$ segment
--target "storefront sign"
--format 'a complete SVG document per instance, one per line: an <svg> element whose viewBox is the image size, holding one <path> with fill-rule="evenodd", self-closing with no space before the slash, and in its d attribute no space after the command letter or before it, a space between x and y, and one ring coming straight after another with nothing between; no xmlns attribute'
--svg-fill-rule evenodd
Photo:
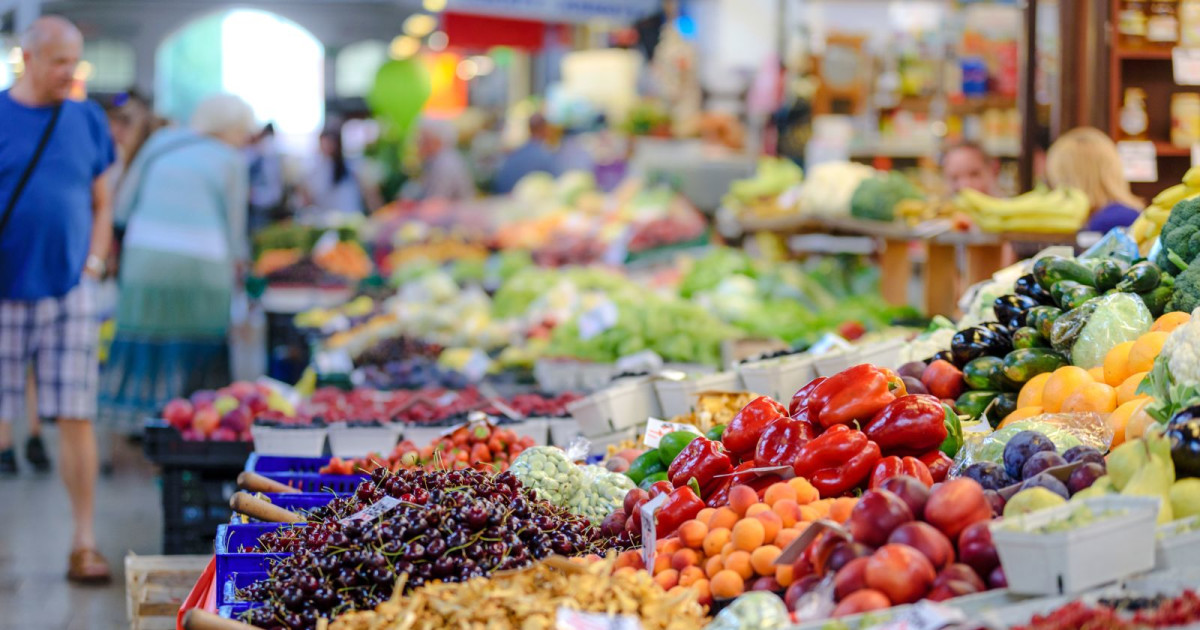
<svg viewBox="0 0 1200 630"><path fill-rule="evenodd" d="M1153 142L1145 141L1122 141L1117 143L1118 152L1120 156L1126 178L1129 182L1154 182L1158 181L1157 164L1157 155Z"/></svg>

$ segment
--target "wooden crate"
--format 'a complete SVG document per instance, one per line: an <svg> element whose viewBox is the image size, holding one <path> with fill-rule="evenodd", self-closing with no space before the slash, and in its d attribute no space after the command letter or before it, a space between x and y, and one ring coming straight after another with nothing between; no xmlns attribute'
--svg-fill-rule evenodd
<svg viewBox="0 0 1200 630"><path fill-rule="evenodd" d="M131 630L173 630L176 626L176 616L180 606L190 592L211 559L211 555L141 556L130 552L125 559L127 614L131 624Z"/></svg>

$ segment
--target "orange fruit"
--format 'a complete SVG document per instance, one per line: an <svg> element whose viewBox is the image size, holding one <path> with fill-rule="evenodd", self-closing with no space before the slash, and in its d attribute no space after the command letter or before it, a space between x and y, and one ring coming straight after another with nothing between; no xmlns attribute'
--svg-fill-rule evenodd
<svg viewBox="0 0 1200 630"><path fill-rule="evenodd" d="M1113 432L1113 436L1110 448L1115 448L1126 440L1126 431L1129 420L1145 406L1151 402L1150 398L1143 397L1126 402L1117 407L1105 420L1106 426Z"/></svg>
<svg viewBox="0 0 1200 630"><path fill-rule="evenodd" d="M708 523L709 530L719 529L724 528L730 530L739 519L739 515L730 507L721 507L714 512Z"/></svg>
<svg viewBox="0 0 1200 630"><path fill-rule="evenodd" d="M704 553L708 556L715 556L719 555L724 545L730 541L731 537L730 529L725 528L710 529L705 537L702 545Z"/></svg>
<svg viewBox="0 0 1200 630"><path fill-rule="evenodd" d="M673 569L669 569L655 575L654 579L664 590L668 590L674 587L678 584L679 576L679 572Z"/></svg>
<svg viewBox="0 0 1200 630"><path fill-rule="evenodd" d="M800 477L795 477L787 481L788 485L792 487L797 492L796 501L798 504L803 506L819 499L819 493L816 489L807 479Z"/></svg>
<svg viewBox="0 0 1200 630"><path fill-rule="evenodd" d="M1041 406L1043 393L1046 383L1050 378L1053 373L1042 373L1033 377L1022 386L1018 396L1017 408L1037 406Z"/></svg>
<svg viewBox="0 0 1200 630"><path fill-rule="evenodd" d="M1190 314L1186 312L1177 311L1164 314L1158 318L1150 328L1150 332L1170 332L1190 321Z"/></svg>
<svg viewBox="0 0 1200 630"><path fill-rule="evenodd" d="M1104 383L1104 372L1102 366L1097 366L1089 369L1088 370L1089 375L1097 382Z"/></svg>
<svg viewBox="0 0 1200 630"><path fill-rule="evenodd" d="M742 579L750 579L754 574L753 566L751 564L751 554L747 551L739 550L731 553L724 561L726 570L731 570L738 574Z"/></svg>
<svg viewBox="0 0 1200 630"><path fill-rule="evenodd" d="M764 527L764 543L773 543L778 532L783 527L781 518L772 511L767 511L753 516L760 521Z"/></svg>
<svg viewBox="0 0 1200 630"><path fill-rule="evenodd" d="M756 516L765 512L768 512L772 509L766 503L757 503L750 506L746 511L744 515L747 518Z"/></svg>
<svg viewBox="0 0 1200 630"><path fill-rule="evenodd" d="M708 605L712 603L712 596L710 590L710 583L708 579L703 578L694 582L690 587L697 593L697 601L703 605Z"/></svg>
<svg viewBox="0 0 1200 630"><path fill-rule="evenodd" d="M1134 340L1118 344L1111 348L1104 358L1102 370L1103 374L1102 381L1114 387L1122 383L1129 375L1129 354L1135 344Z"/></svg>
<svg viewBox="0 0 1200 630"><path fill-rule="evenodd" d="M705 507L696 515L695 519L707 525L710 520L712 516L716 511L716 509L709 507Z"/></svg>
<svg viewBox="0 0 1200 630"><path fill-rule="evenodd" d="M706 575L703 569L695 566L691 566L680 571L678 579L679 585L686 587L691 586L696 582L700 580L705 579Z"/></svg>
<svg viewBox="0 0 1200 630"><path fill-rule="evenodd" d="M1002 429L1010 424L1031 418L1042 414L1043 410L1041 406L1032 406L1017 409L1004 418L1004 420L997 426L997 430Z"/></svg>
<svg viewBox="0 0 1200 630"><path fill-rule="evenodd" d="M1141 400L1144 404L1137 408L1130 416L1125 425L1125 440L1137 439L1143 437L1148 428L1156 424L1154 418L1147 413L1146 408L1150 403L1151 398Z"/></svg>
<svg viewBox="0 0 1200 630"><path fill-rule="evenodd" d="M802 519L801 507L794 500L788 499L781 499L772 506L772 511L780 517L783 527L790 527Z"/></svg>
<svg viewBox="0 0 1200 630"><path fill-rule="evenodd" d="M723 558L719 555L715 555L707 559L705 566L705 572L707 577L712 578L719 572L724 569Z"/></svg>
<svg viewBox="0 0 1200 630"><path fill-rule="evenodd" d="M1130 401L1138 397L1137 390L1142 381L1148 373L1146 372L1139 372L1129 376L1121 383L1117 387L1117 404L1121 405Z"/></svg>
<svg viewBox="0 0 1200 630"><path fill-rule="evenodd" d="M773 544L774 544L782 549L785 548L801 534L800 530L788 527L790 528L783 528L777 533Z"/></svg>
<svg viewBox="0 0 1200 630"><path fill-rule="evenodd" d="M652 573L656 575L671 568L673 554L669 553L657 553L655 556L655 560Z"/></svg>
<svg viewBox="0 0 1200 630"><path fill-rule="evenodd" d="M694 549L686 548L678 551L673 554L672 559L671 568L680 571L690 566L697 566L700 562L700 556Z"/></svg>
<svg viewBox="0 0 1200 630"><path fill-rule="evenodd" d="M667 553L672 553L683 548L682 542L676 537L672 537L665 539L662 549L661 550Z"/></svg>
<svg viewBox="0 0 1200 630"><path fill-rule="evenodd" d="M795 580L794 569L794 565L779 565L775 567L775 578L778 583L785 588L791 585Z"/></svg>
<svg viewBox="0 0 1200 630"><path fill-rule="evenodd" d="M818 508L813 507L810 503L810 505L800 506L800 522L812 522L822 518L822 515Z"/></svg>
<svg viewBox="0 0 1200 630"><path fill-rule="evenodd" d="M701 549L705 538L708 533L708 528L705 523L696 519L692 519L681 524L677 532L678 535L683 544L693 549Z"/></svg>
<svg viewBox="0 0 1200 630"><path fill-rule="evenodd" d="M1138 338L1130 352L1129 361L1129 373L1146 372L1151 371L1155 359L1160 353L1169 333L1161 331L1147 333Z"/></svg>
<svg viewBox="0 0 1200 630"><path fill-rule="evenodd" d="M833 520L840 523L846 522L849 518L852 510L857 503L857 499L850 497L841 497L833 500L829 512L829 517Z"/></svg>
<svg viewBox="0 0 1200 630"><path fill-rule="evenodd" d="M736 546L734 544L731 539L731 541L722 546L721 553L722 559L726 558L732 553L737 550Z"/></svg>
<svg viewBox="0 0 1200 630"><path fill-rule="evenodd" d="M774 562L781 552L781 548L774 545L766 545L754 550L751 554L750 561L753 569L759 576L769 576L774 574Z"/></svg>
<svg viewBox="0 0 1200 630"><path fill-rule="evenodd" d="M785 482L778 482L768 487L764 495L764 502L768 505L773 507L779 501L785 499L795 501L798 495L797 490Z"/></svg>
<svg viewBox="0 0 1200 630"><path fill-rule="evenodd" d="M732 530L732 541L736 549L749 552L759 547L764 544L766 530L762 521L755 518L746 518L739 521Z"/></svg>
<svg viewBox="0 0 1200 630"><path fill-rule="evenodd" d="M1110 413L1117 407L1117 397L1115 388L1106 384L1098 382L1094 382L1085 385L1075 392L1068 396L1062 405L1061 411L1065 413L1095 412L1100 413Z"/></svg>
<svg viewBox="0 0 1200 630"><path fill-rule="evenodd" d="M748 486L740 484L731 488L728 501L729 505L739 517L745 516L748 509L752 506L758 503L758 497L756 492Z"/></svg>
<svg viewBox="0 0 1200 630"><path fill-rule="evenodd" d="M1082 368L1075 366L1065 366L1053 372L1045 384L1042 399L1042 407L1046 413L1058 413L1066 399L1086 384L1094 383L1094 380L1088 372Z"/></svg>
<svg viewBox="0 0 1200 630"><path fill-rule="evenodd" d="M729 570L723 570L711 577L709 585L713 598L724 599L734 598L742 594L744 590L744 579L736 572Z"/></svg>

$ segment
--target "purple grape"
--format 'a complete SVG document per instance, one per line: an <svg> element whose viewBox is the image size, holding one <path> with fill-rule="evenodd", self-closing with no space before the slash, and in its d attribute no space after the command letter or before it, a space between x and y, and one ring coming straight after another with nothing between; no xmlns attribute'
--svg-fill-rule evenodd
<svg viewBox="0 0 1200 630"><path fill-rule="evenodd" d="M986 490L998 490L1016 483L1006 473L1004 468L998 464L991 462L976 462L965 469L963 475L978 482Z"/></svg>
<svg viewBox="0 0 1200 630"><path fill-rule="evenodd" d="M1067 463L1075 463L1076 461L1091 462L1103 465L1105 461L1103 456L1099 451L1092 447L1084 445L1080 445L1071 448L1062 454Z"/></svg>
<svg viewBox="0 0 1200 630"><path fill-rule="evenodd" d="M1068 499L1070 494L1066 485L1053 476L1048 473L1041 473L1024 481L1020 486L1020 490L1024 490L1036 487L1043 487L1059 495L1064 499Z"/></svg>
<svg viewBox="0 0 1200 630"><path fill-rule="evenodd" d="M1098 479L1106 474L1106 470L1103 465L1088 461L1072 472L1067 482L1068 491L1073 495L1091 486Z"/></svg>
<svg viewBox="0 0 1200 630"><path fill-rule="evenodd" d="M1055 451L1056 449L1052 441L1042 433L1034 431L1021 431L1012 437L1005 446L1003 453L1004 468L1009 477L1013 479L1020 479L1022 469L1028 459L1035 453L1043 451Z"/></svg>
<svg viewBox="0 0 1200 630"><path fill-rule="evenodd" d="M1034 454L1028 458L1021 471L1022 479L1027 479L1037 475L1050 468L1067 464L1064 458L1053 451L1041 451Z"/></svg>

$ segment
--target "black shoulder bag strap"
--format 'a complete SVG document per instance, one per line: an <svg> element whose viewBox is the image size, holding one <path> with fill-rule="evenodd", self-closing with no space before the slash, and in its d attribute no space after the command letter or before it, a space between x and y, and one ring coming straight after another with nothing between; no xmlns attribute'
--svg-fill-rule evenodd
<svg viewBox="0 0 1200 630"><path fill-rule="evenodd" d="M32 176L46 148L59 119L63 105L59 103L54 108L49 121L42 135L34 153L17 183L0 219L0 234L2 234L18 201Z"/></svg>

